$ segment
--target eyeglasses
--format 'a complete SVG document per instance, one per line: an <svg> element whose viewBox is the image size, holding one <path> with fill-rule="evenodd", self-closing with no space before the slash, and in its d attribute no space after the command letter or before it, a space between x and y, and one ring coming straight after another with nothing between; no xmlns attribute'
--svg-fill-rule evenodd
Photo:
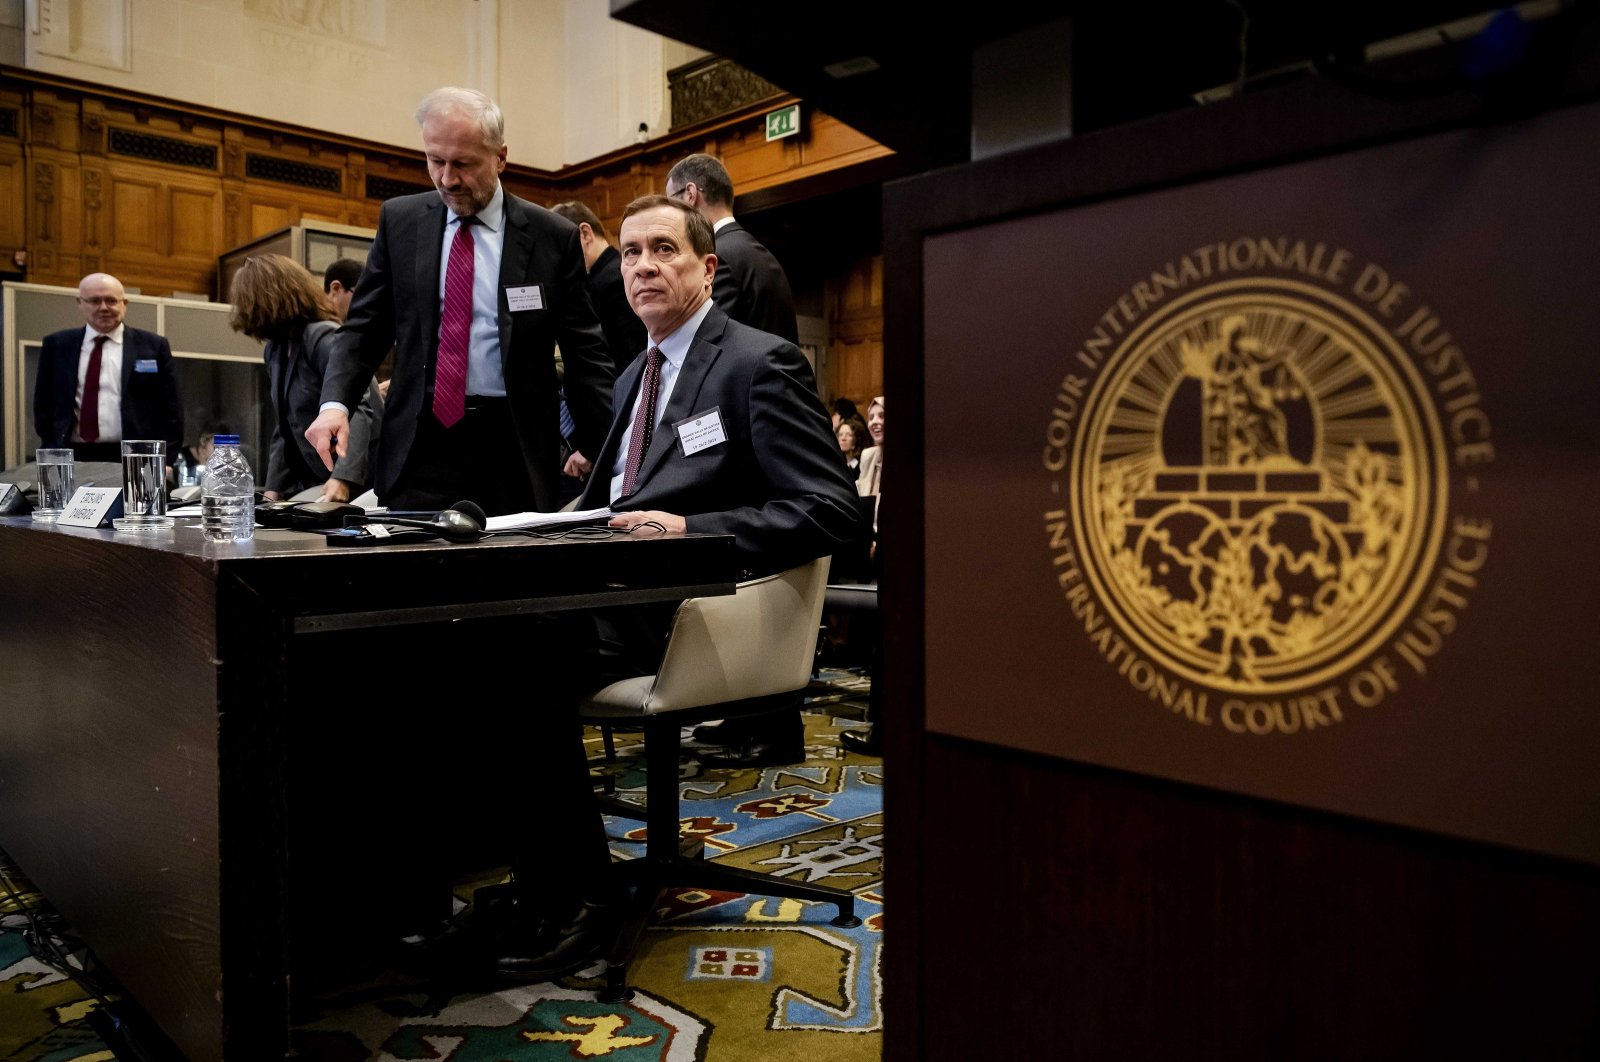
<svg viewBox="0 0 1600 1062"><path fill-rule="evenodd" d="M692 184L692 182L684 184L684 186L675 191L670 189L666 190L666 197L674 199L685 198L688 189Z"/></svg>
<svg viewBox="0 0 1600 1062"><path fill-rule="evenodd" d="M107 296L90 298L79 297L78 301L86 305L97 307L114 307L123 303L125 301L122 297Z"/></svg>

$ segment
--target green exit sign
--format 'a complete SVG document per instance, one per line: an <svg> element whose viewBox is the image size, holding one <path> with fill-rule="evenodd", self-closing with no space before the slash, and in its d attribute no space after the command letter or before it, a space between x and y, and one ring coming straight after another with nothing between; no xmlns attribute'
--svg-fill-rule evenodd
<svg viewBox="0 0 1600 1062"><path fill-rule="evenodd" d="M800 105L797 103L766 114L766 141L771 141L794 135L800 131Z"/></svg>

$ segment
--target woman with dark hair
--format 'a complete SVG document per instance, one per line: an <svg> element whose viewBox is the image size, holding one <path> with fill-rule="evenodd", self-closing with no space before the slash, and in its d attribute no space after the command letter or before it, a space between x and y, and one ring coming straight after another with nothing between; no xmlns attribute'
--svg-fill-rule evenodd
<svg viewBox="0 0 1600 1062"><path fill-rule="evenodd" d="M331 475L303 434L319 412L323 379L338 325L337 314L314 277L299 264L281 254L251 256L234 276L230 291L232 329L262 341L275 414L262 493L269 500L280 500L321 485L320 501L346 501L371 485L371 457L380 432L382 403L374 387L350 417L350 440L346 456L338 460Z"/></svg>
<svg viewBox="0 0 1600 1062"><path fill-rule="evenodd" d="M858 409L854 401L848 398L842 397L835 400L832 407L832 423L836 430L844 421L861 418ZM865 445L863 436L863 445Z"/></svg>
<svg viewBox="0 0 1600 1062"><path fill-rule="evenodd" d="M858 417L850 417L839 422L836 428L836 435L840 449L853 478L859 474L861 454L870 437L865 423Z"/></svg>

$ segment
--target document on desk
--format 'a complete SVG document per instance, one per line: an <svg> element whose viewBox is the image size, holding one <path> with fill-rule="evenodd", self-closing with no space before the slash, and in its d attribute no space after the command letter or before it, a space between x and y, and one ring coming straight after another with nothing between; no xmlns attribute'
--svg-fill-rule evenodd
<svg viewBox="0 0 1600 1062"><path fill-rule="evenodd" d="M594 509L565 512L530 512L488 517L485 530L489 533L553 528L606 521L612 514L608 507Z"/></svg>

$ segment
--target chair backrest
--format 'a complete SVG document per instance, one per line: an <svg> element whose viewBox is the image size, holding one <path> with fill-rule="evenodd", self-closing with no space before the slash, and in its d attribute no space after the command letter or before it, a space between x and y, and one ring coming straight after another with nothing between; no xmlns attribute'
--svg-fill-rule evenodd
<svg viewBox="0 0 1600 1062"><path fill-rule="evenodd" d="M660 667L644 706L645 713L687 709L791 692L805 688L810 682L830 558L824 557L779 574L740 584L733 596L688 599L678 610Z"/></svg>

